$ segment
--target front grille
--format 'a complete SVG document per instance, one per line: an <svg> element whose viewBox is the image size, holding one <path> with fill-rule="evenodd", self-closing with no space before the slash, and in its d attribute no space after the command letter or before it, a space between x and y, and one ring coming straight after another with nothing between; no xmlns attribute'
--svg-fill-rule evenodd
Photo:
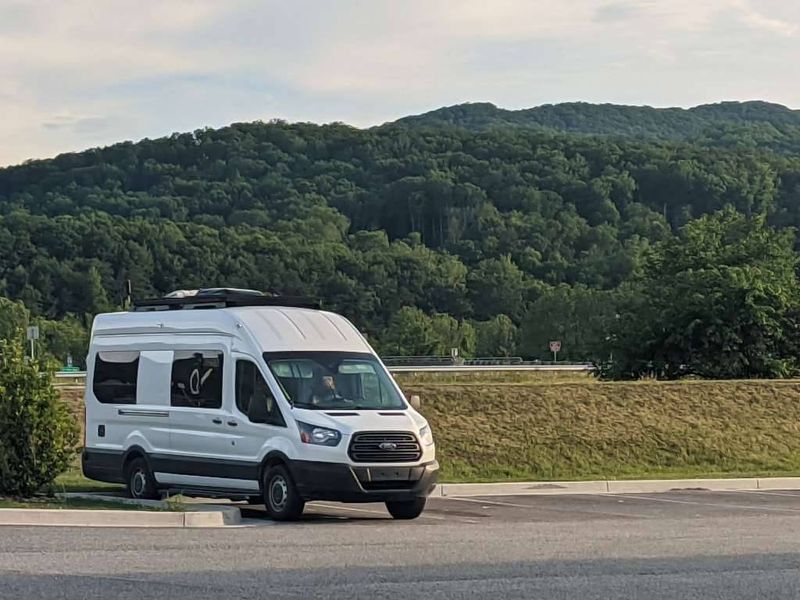
<svg viewBox="0 0 800 600"><path fill-rule="evenodd" d="M393 463L416 462L421 458L422 449L414 433L398 432L361 432L353 435L348 451L350 458L356 463ZM380 448L383 443L384 448ZM392 443L394 447L389 446Z"/></svg>

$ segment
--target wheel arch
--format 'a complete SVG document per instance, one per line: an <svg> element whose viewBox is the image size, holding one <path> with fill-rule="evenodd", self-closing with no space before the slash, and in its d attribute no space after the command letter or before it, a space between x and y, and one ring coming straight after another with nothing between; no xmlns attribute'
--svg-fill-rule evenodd
<svg viewBox="0 0 800 600"><path fill-rule="evenodd" d="M263 482L266 471L271 467L277 465L283 465L289 472L292 477L291 460L282 451L274 450L268 453L263 459L259 468L259 489L263 492Z"/></svg>
<svg viewBox="0 0 800 600"><path fill-rule="evenodd" d="M135 445L127 449L123 455L122 464L122 471L123 479L127 479L127 470L131 462L137 458L143 459L151 473L153 473L151 463L146 451L141 446Z"/></svg>

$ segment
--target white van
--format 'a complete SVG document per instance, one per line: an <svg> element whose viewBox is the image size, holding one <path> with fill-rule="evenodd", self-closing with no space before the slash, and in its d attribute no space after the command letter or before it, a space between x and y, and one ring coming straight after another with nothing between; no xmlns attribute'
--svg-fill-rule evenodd
<svg viewBox="0 0 800 600"><path fill-rule="evenodd" d="M301 515L305 501L384 502L393 517L407 520L420 515L439 475L434 443L428 423L408 402L367 341L346 318L306 303L248 290L214 289L174 293L164 298L136 303L130 312L97 315L94 321L87 366L85 449L82 456L83 473L92 480L125 483L132 498L152 498L170 492L263 502L272 519L289 520Z"/></svg>

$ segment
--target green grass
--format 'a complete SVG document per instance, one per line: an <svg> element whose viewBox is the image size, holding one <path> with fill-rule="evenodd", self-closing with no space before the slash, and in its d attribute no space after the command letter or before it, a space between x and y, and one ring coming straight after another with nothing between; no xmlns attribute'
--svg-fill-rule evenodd
<svg viewBox="0 0 800 600"><path fill-rule="evenodd" d="M402 383L407 394L419 394L422 399L422 411L431 423L437 442L437 456L442 466L442 480L452 482L513 480L565 480L762 476L792 476L800 474L800 381L707 381L604 383L592 380L581 383L565 382L448 383L440 380L427 383Z"/></svg>
<svg viewBox="0 0 800 600"><path fill-rule="evenodd" d="M125 486L92 481L84 477L81 471L79 462L77 460L68 471L58 477L54 483L43 491L42 495L31 498L9 498L0 496L0 508L30 508L55 509L136 510L160 511L164 510L177 511L184 510L179 498L172 498L167 501L167 508L135 505L103 499L65 498L57 498L54 494L67 493L90 493L119 494L125 491Z"/></svg>
<svg viewBox="0 0 800 600"><path fill-rule="evenodd" d="M53 485L49 491L54 493L75 492L102 492L111 493L124 491L125 487L122 485L93 481L83 476L79 463L72 466L68 471L57 477Z"/></svg>
<svg viewBox="0 0 800 600"><path fill-rule="evenodd" d="M422 396L422 411L432 424L444 482L669 478L800 476L800 381L700 381L660 382L652 381L605 383L581 373L497 372L397 374L397 380L406 393ZM86 480L77 466L57 479L53 491L119 491L123 487ZM79 393L71 390L63 395L79 415Z"/></svg>

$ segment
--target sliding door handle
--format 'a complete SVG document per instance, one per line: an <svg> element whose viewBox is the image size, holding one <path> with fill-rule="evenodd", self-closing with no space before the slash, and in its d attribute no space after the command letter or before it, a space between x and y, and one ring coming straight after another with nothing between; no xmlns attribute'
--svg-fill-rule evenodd
<svg viewBox="0 0 800 600"><path fill-rule="evenodd" d="M220 418L215 418L211 420L213 421L212 422L216 424L222 424L222 419Z"/></svg>

